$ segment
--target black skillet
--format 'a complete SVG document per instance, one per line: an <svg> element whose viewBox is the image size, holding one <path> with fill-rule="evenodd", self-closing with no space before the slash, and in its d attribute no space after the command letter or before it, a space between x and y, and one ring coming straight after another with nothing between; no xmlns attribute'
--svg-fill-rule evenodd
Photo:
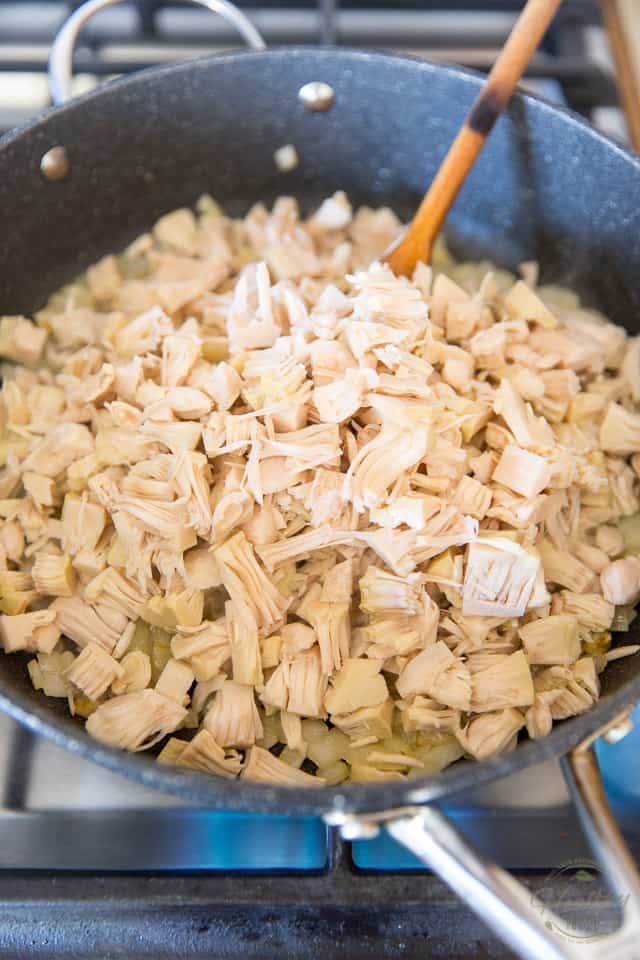
<svg viewBox="0 0 640 960"><path fill-rule="evenodd" d="M283 193L297 196L307 210L337 189L345 189L354 203L387 204L409 219L480 86L479 76L454 68L378 53L315 47L225 54L144 72L113 83L50 112L0 141L0 313L34 312L50 293L106 253L123 247L162 214L209 191L233 214L242 214L258 199L268 203ZM396 783L301 790L227 780L155 764L152 758L108 749L92 740L67 713L66 702L47 699L32 689L22 658L0 656L0 706L31 729L80 754L147 785L213 808L323 816L350 837L372 835L380 823L442 875L522 956L537 958L574 956L572 943L559 941L543 922L528 893L499 868L487 867L429 802L554 757L570 757L565 766L574 798L617 892L626 900L624 928L599 944L609 957L632 957L640 935L640 882L599 792L596 762L587 742L640 697L640 658L614 661L604 674L602 698L590 712L556 725L547 739L521 742L515 751L481 764L461 761L437 775ZM574 287L630 332L640 332L640 160L595 131L576 116L532 97L517 95L498 124L448 218L447 233L454 250L468 258L490 258L510 268L527 259L539 259L545 281L558 280ZM59 40L54 91L66 94L65 60L87 12L80 8ZM294 143L301 161L295 170L281 174L274 165L273 152L286 143ZM236 14L235 23L256 47L261 43ZM229 15L218 0L196 0ZM91 0L93 10L119 0ZM623 638L635 642L638 629Z"/></svg>

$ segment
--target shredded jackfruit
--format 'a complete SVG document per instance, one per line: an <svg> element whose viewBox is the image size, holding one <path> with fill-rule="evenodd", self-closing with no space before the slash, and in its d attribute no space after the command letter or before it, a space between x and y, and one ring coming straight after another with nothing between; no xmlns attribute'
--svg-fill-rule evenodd
<svg viewBox="0 0 640 960"><path fill-rule="evenodd" d="M640 341L581 305L573 291L538 286L538 264L523 264L520 279L482 264L455 264L443 246L407 280L376 261L402 227L390 210L354 209L340 191L304 220L292 197L253 207L242 221L228 218L210 197L166 215L119 256L106 256L53 298L35 318L0 316L3 383L0 402L0 635L3 651L31 653L28 671L36 690L66 700L91 733L105 743L137 751L164 740L159 761L212 774L294 785L393 780L435 772L464 755L482 759L514 747L523 728L533 739L547 735L555 721L587 710L599 696L599 675L610 660L637 653L636 645L617 645L614 630L628 630L640 592Z"/></svg>

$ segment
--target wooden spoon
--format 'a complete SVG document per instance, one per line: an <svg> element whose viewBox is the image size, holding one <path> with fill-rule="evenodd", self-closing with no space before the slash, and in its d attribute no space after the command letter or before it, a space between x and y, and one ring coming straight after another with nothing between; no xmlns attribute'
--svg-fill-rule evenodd
<svg viewBox="0 0 640 960"><path fill-rule="evenodd" d="M384 258L396 274L411 275L418 261L429 261L434 241L451 206L482 148L494 124L506 105L562 0L528 0L461 128L443 161L409 228L387 252Z"/></svg>

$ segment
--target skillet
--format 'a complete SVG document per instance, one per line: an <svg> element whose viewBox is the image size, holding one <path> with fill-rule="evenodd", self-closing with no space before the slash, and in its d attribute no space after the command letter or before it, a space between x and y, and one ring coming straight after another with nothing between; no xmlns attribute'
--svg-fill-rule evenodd
<svg viewBox="0 0 640 960"><path fill-rule="evenodd" d="M313 47L235 52L141 72L52 110L23 129L0 140L0 313L33 313L53 291L103 255L123 247L161 215L210 191L231 214L242 214L258 199L268 203L283 193L296 196L306 210L337 189L345 189L353 203L389 204L400 216L409 219L481 84L478 76L460 69L379 53ZM211 808L317 815L340 827L345 837L370 836L383 826L432 866L524 957L573 957L575 945L559 942L544 925L528 893L499 868L486 866L430 802L554 757L564 757L569 784L617 892L627 899L621 932L596 945L610 956L631 957L640 932L640 883L598 787L597 764L589 745L595 734L612 725L621 733L620 713L640 697L640 661L636 656L613 662L603 676L603 696L590 712L555 725L548 738L520 743L514 752L480 763L460 761L438 775L385 784L351 784L308 791L219 778L158 765L149 756L125 754L96 743L66 713L66 705L33 691L21 657L0 657L0 706L35 732L131 778ZM578 117L530 96L515 95L452 210L446 229L453 251L468 258L489 258L510 268L527 259L539 259L544 280L569 284L630 332L640 332L640 160L596 132ZM88 13L115 0L93 0L78 10L57 41L53 59L54 91L64 95L74 35ZM288 174L276 170L273 152L286 143L295 144L301 164ZM299 90L315 80L329 85L334 100L321 88L301 98ZM262 45L237 11L234 21L256 48ZM197 0L228 15L228 6L216 0ZM636 642L639 631L631 629L624 642Z"/></svg>

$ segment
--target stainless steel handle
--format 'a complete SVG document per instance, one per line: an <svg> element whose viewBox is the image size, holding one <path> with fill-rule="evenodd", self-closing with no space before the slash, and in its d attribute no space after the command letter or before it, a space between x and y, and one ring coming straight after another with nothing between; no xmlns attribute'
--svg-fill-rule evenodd
<svg viewBox="0 0 640 960"><path fill-rule="evenodd" d="M525 960L566 960L577 956L572 949L559 942L551 928L544 925L543 912L548 917L550 912L541 904L537 907L530 891L503 869L491 863L474 850L440 810L432 807L426 807L385 824L387 831L442 878L475 913L506 943Z"/></svg>
<svg viewBox="0 0 640 960"><path fill-rule="evenodd" d="M101 10L125 0L87 0L65 22L54 39L49 58L49 83L54 104L62 104L71 97L74 47L80 30L90 18ZM263 50L267 46L260 34L244 13L228 0L191 0L189 1L206 8L219 15L237 29L248 45L255 50Z"/></svg>
<svg viewBox="0 0 640 960"><path fill-rule="evenodd" d="M617 824L608 802L600 774L597 758L593 749L594 735L575 749L563 761L563 770L585 834L602 867L605 878L621 909L622 923L619 930L594 944L594 956L615 959L620 957L631 960L640 960L640 874ZM616 731L624 728L618 719L606 729Z"/></svg>
<svg viewBox="0 0 640 960"><path fill-rule="evenodd" d="M505 870L487 860L474 849L439 809L431 806L417 806L371 814L337 814L327 819L340 827L346 839L374 836L381 826L442 878L479 917L524 960L640 960L640 877L607 802L592 744L595 736L574 750L564 761L564 771L585 832L603 869L604 876L622 908L622 925L613 933L596 939L588 935L562 936L563 921L557 917L524 886Z"/></svg>

